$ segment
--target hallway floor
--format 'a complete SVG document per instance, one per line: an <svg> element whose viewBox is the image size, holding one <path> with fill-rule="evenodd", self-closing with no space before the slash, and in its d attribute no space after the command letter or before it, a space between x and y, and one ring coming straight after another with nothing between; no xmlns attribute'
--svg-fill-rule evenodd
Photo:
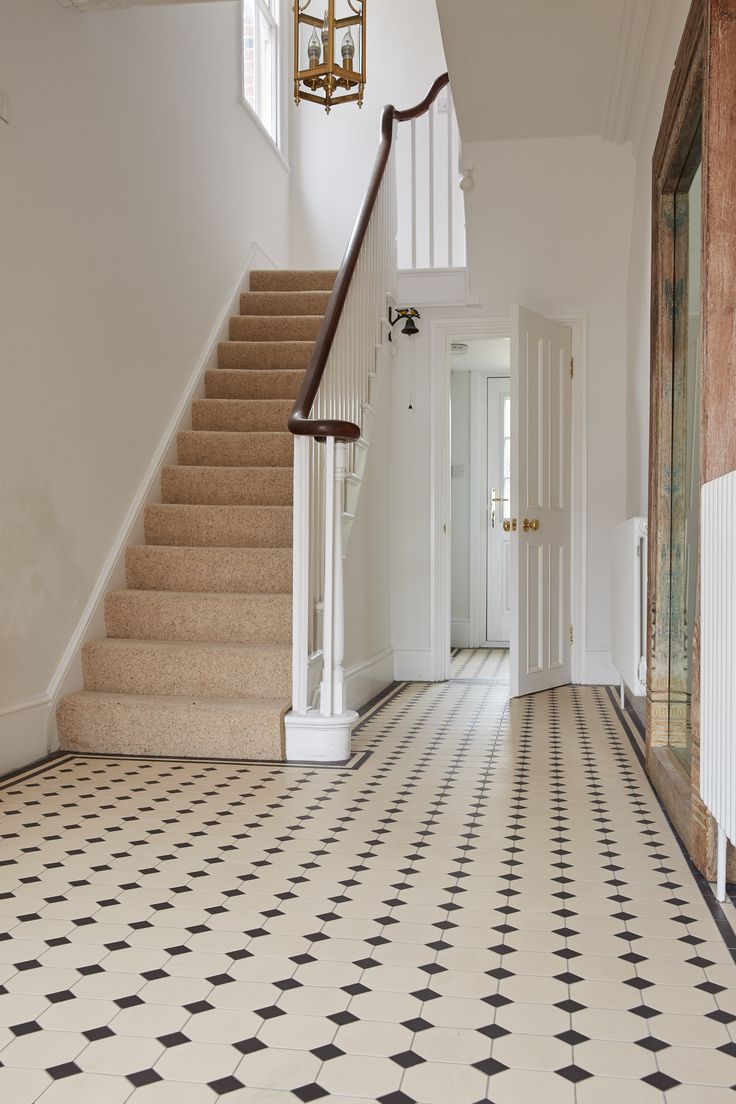
<svg viewBox="0 0 736 1104"><path fill-rule="evenodd" d="M736 941L720 909L704 897L649 787L629 734L606 689L570 687L509 703L504 652L457 654L449 684L404 684L362 722L348 768L68 756L2 785L0 807L0 1099L11 1104L212 1104L282 1104L314 1101L443 1104L608 1104L654 1102L713 1104L732 1099L736 1078Z"/></svg>

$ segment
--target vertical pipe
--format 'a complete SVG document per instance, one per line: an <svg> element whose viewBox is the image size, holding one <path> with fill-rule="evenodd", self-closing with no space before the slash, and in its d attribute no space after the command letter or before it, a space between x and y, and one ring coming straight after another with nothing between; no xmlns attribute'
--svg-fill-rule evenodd
<svg viewBox="0 0 736 1104"><path fill-rule="evenodd" d="M435 158L434 151L434 140L435 114L434 103L431 104L428 115L428 140L429 184L428 206L429 210L429 269L434 268L435 243L434 222L435 211L434 162Z"/></svg>
<svg viewBox="0 0 736 1104"><path fill-rule="evenodd" d="M716 897L719 902L725 902L726 898L726 847L727 841L724 829L718 823L717 848L717 876Z"/></svg>
<svg viewBox="0 0 736 1104"><path fill-rule="evenodd" d="M327 718L333 715L334 617L334 590L335 516L335 438L328 437L325 444L325 463L324 484L325 488L324 563L323 661L322 683L320 698L320 713Z"/></svg>
<svg viewBox="0 0 736 1104"><path fill-rule="evenodd" d="M454 107L450 88L448 85L447 94L447 172L448 240L448 267L453 268L454 233L453 228L453 203L454 199L453 178L453 165L452 148Z"/></svg>
<svg viewBox="0 0 736 1104"><path fill-rule="evenodd" d="M293 590L292 699L292 708L296 713L305 714L308 707L308 673L310 605L310 521L311 511L310 482L310 441L308 437L297 436L294 441L294 504L293 508L294 520Z"/></svg>
<svg viewBox="0 0 736 1104"><path fill-rule="evenodd" d="M417 175L416 130L416 120L412 119L410 124L411 128L411 247L412 269L416 270L417 264Z"/></svg>
<svg viewBox="0 0 736 1104"><path fill-rule="evenodd" d="M345 710L344 679L344 605L343 582L342 524L347 454L347 444L341 441L336 443L334 551L333 664L332 690L333 698L333 715L341 715Z"/></svg>

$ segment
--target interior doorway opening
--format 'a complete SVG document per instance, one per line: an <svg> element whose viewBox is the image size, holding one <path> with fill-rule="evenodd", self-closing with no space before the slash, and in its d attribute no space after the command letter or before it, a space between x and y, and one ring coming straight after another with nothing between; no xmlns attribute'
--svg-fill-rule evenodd
<svg viewBox="0 0 736 1104"><path fill-rule="evenodd" d="M450 392L451 422L451 648L510 648L512 606L510 549L511 489L511 438L510 337L494 337L451 342L450 350L451 381Z"/></svg>

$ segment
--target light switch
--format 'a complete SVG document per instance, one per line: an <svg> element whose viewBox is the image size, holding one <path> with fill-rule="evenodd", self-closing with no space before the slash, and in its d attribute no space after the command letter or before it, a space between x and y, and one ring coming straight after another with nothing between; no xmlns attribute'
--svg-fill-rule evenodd
<svg viewBox="0 0 736 1104"><path fill-rule="evenodd" d="M8 91L0 85L0 120L8 124L10 123L10 118L11 114L10 107L10 97Z"/></svg>

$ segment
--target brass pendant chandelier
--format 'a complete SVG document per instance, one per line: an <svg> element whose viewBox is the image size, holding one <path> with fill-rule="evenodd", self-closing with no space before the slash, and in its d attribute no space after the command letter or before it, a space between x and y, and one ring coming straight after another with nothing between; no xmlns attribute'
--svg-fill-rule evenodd
<svg viewBox="0 0 736 1104"><path fill-rule="evenodd" d="M321 104L328 114L333 105L355 102L362 107L365 82L365 0L327 0L327 6L322 19L308 12L313 0L294 0L294 47L295 53L294 76L295 103L305 100Z"/></svg>

